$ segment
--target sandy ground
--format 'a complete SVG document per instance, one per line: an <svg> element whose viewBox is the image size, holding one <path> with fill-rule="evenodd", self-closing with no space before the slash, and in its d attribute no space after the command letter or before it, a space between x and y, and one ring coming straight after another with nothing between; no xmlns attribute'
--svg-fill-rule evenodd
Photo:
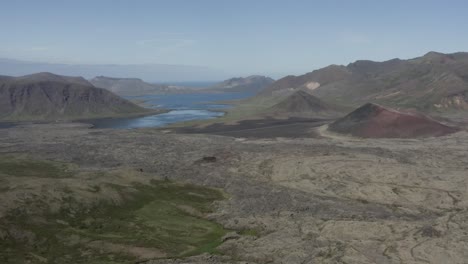
<svg viewBox="0 0 468 264"><path fill-rule="evenodd" d="M154 129L122 130L94 130L79 125L56 124L52 125L30 125L0 129L0 153L25 153L50 160L72 162L86 168L117 168L142 169L149 175L221 188L228 194L229 199L216 204L216 210L210 217L230 229L258 229L259 237L243 236L230 238L220 246L222 256L203 255L181 260L151 260L146 263L408 263L468 263L468 132L462 132L438 138L414 139L360 139L348 137L332 136L314 128L314 138L239 138L211 135L166 134ZM23 182L12 179L2 179L2 186L16 185L12 190L0 192L0 215L8 209L24 206L25 197L40 189L40 195L35 199L46 199L54 193L53 189L58 184L75 184L70 182ZM140 176L129 176L130 179L85 179L95 181L146 181ZM216 156L216 162L198 162L203 156Z"/></svg>

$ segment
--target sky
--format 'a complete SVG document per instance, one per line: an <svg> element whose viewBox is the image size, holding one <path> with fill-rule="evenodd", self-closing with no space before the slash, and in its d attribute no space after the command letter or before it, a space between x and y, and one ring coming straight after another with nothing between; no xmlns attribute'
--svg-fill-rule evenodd
<svg viewBox="0 0 468 264"><path fill-rule="evenodd" d="M449 52L468 51L468 1L396 0L388 1L344 0L319 1L307 0L234 0L140 0L136 1L110 0L40 0L0 0L1 11L0 22L0 58L6 58L42 62L80 64L162 64L204 66L234 76L261 74L278 78L290 74L299 75L332 64L347 64L359 59L367 59L381 61L397 57L403 59L421 56L429 51Z"/></svg>

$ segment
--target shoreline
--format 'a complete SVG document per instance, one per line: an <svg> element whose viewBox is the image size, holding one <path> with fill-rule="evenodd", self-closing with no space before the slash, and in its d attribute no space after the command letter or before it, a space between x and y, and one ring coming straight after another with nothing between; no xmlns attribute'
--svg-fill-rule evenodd
<svg viewBox="0 0 468 264"><path fill-rule="evenodd" d="M86 121L102 119L109 119L130 118L134 118L147 116L156 115L167 113L174 109L157 109L151 110L151 111L135 113L118 115L108 116L100 116L85 118L60 119L35 119L27 120L29 119L19 120L0 120L0 129L8 128L25 124L42 124L65 123L86 123Z"/></svg>

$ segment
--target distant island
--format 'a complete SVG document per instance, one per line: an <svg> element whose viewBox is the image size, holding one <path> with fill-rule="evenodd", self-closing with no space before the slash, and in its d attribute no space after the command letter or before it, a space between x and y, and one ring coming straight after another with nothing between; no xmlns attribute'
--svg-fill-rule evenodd
<svg viewBox="0 0 468 264"><path fill-rule="evenodd" d="M251 92L256 93L261 91L269 85L275 81L270 77L255 75L246 77L238 77L229 79L221 82L205 89L202 91L211 92Z"/></svg>
<svg viewBox="0 0 468 264"><path fill-rule="evenodd" d="M112 92L122 96L133 96L151 94L172 94L187 93L194 92L189 89L181 87L167 85L161 84L155 84L146 82L138 78L117 78L101 76L98 76L91 79L90 83L97 87L106 89Z"/></svg>

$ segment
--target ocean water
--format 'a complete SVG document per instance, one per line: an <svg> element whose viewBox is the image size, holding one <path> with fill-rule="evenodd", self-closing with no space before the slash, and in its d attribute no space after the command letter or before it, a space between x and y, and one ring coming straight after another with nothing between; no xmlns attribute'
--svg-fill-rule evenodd
<svg viewBox="0 0 468 264"><path fill-rule="evenodd" d="M162 127L173 123L196 120L205 120L219 117L225 114L220 111L215 111L230 108L230 105L219 103L219 101L236 100L251 97L255 93L210 93L188 94L151 95L127 97L127 99L133 99L144 100L149 107L154 108L161 108L172 109L167 113L140 117L126 118L110 118L90 120L85 122L93 124L95 128L131 129L133 128L156 127Z"/></svg>
<svg viewBox="0 0 468 264"><path fill-rule="evenodd" d="M219 81L201 81L183 82L162 82L163 85L164 84L168 85L186 87L193 88L197 89L196 88L202 89L200 88L207 88L212 86L220 82L221 82L221 80ZM157 82L160 83L161 82Z"/></svg>
<svg viewBox="0 0 468 264"><path fill-rule="evenodd" d="M136 128L153 127L160 127L166 125L184 121L199 120L209 119L221 116L224 114L221 112L217 112L205 110L173 110L163 114L132 118L119 118L115 119L111 118L103 119L99 119L90 121L94 126L94 128L103 128L126 129Z"/></svg>
<svg viewBox="0 0 468 264"><path fill-rule="evenodd" d="M9 128L15 126L16 124L12 122L0 122L0 129L5 128Z"/></svg>
<svg viewBox="0 0 468 264"><path fill-rule="evenodd" d="M229 108L229 105L222 104L216 102L223 101L241 99L253 96L255 93L247 92L240 92L236 93L204 93L182 94L154 95L150 95L136 96L126 97L127 99L131 99L144 100L150 107L155 108L162 108L182 110L195 109L201 110L218 109Z"/></svg>

